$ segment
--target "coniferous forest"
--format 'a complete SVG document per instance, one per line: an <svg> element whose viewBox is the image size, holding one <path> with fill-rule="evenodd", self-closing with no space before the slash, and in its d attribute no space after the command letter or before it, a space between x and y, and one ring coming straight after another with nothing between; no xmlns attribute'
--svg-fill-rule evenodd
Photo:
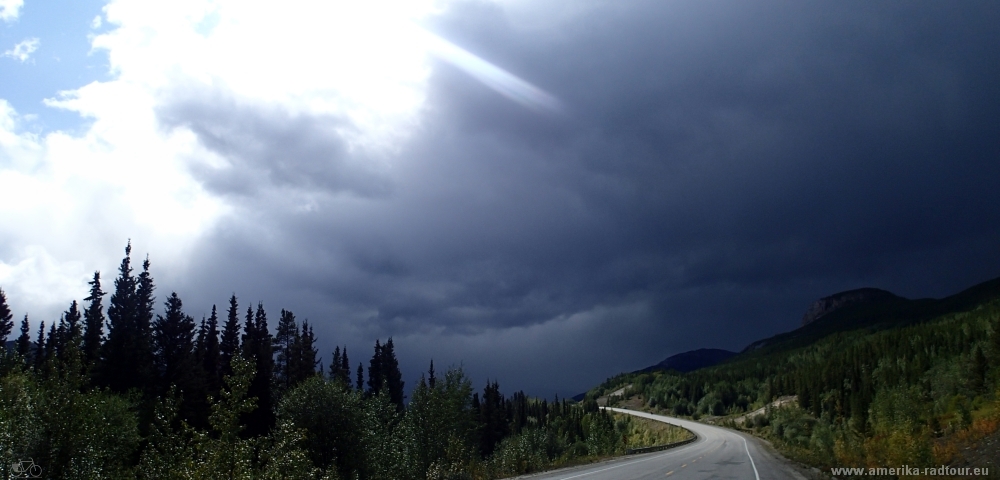
<svg viewBox="0 0 1000 480"><path fill-rule="evenodd" d="M799 339L747 351L722 364L686 373L667 371L637 372L613 377L586 394L588 399L606 398L610 405L626 403L631 407L728 426L769 439L788 456L822 469L838 466L950 465L985 437L998 435L1000 422L1000 280L992 280L937 303L945 307L936 312L932 301L915 301L919 308L892 312L884 308L867 317L874 321L826 334L816 341L804 342ZM841 315L841 324L850 324L864 315ZM998 468L1000 460L995 458L974 466ZM627 385L623 395L607 397ZM871 313L861 308L852 313Z"/></svg>
<svg viewBox="0 0 1000 480"><path fill-rule="evenodd" d="M643 435L630 419L616 419L598 408L594 401L536 400L519 391L507 398L494 380L477 393L460 367L437 372L432 361L407 400L392 338L375 342L373 355L366 361L349 359L347 346L334 349L328 370L323 368L312 326L284 308L274 321L262 304L243 305L234 293L221 311L213 305L210 316L197 321L185 312L183 300L175 293L158 296L148 257L134 269L130 243L111 287L95 271L83 304L73 301L57 321L44 322L32 333L25 315L13 347L0 355L0 471L9 472L15 462L29 459L42 468L44 478L117 478L166 479L172 478L481 479L503 477L620 453L628 446L642 446ZM5 295L0 289L0 340L14 334L14 320Z"/></svg>

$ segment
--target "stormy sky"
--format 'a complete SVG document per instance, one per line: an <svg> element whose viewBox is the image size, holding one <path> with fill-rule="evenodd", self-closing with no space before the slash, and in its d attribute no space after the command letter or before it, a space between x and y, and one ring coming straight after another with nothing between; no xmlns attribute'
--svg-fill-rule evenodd
<svg viewBox="0 0 1000 480"><path fill-rule="evenodd" d="M108 290L128 238L141 259L148 251L160 301L175 290L196 320L236 293L242 308L262 301L274 325L282 307L313 324L326 365L335 345L347 345L352 364L369 361L375 339L393 337L406 383L412 387L432 358L438 370L461 364L478 389L494 378L504 391L548 397L577 394L618 372L642 368L675 353L705 347L738 350L755 340L795 328L812 300L840 291L873 285L907 297L942 297L1000 274L1000 11L995 2L854 2L496 1L258 2L191 0L177 2L0 0L0 283L18 319L52 322L72 299L83 300L91 273L100 269Z"/></svg>

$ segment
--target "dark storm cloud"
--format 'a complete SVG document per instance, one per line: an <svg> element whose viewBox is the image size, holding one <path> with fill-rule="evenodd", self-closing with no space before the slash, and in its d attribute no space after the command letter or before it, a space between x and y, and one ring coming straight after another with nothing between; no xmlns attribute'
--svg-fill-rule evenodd
<svg viewBox="0 0 1000 480"><path fill-rule="evenodd" d="M190 127L209 148L276 183L302 192L313 207L301 212L284 193L250 192L237 206L239 213L205 240L198 260L213 266L202 279L206 295L226 296L233 288L313 319L324 342L350 343L355 353L368 355L373 338L394 335L410 382L431 356L440 364L463 362L479 384L487 375L539 395L576 393L621 370L638 369L679 351L702 347L741 348L751 341L793 328L812 300L841 290L874 285L908 296L942 296L1000 274L1000 197L994 184L999 175L1000 15L991 3L929 4L676 2L593 2L544 28L522 28L498 7L476 1L459 5L427 25L431 30L555 95L567 106L565 115L539 115L510 101L447 64L435 64L422 121L390 173L367 171L330 132L341 119L293 118L212 101L179 103L160 112L168 124ZM209 187L226 191L225 181L205 173Z"/></svg>

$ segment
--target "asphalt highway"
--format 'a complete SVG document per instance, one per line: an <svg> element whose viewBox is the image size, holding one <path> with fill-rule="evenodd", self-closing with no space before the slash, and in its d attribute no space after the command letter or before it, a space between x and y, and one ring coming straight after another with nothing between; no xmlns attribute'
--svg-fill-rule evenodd
<svg viewBox="0 0 1000 480"><path fill-rule="evenodd" d="M624 409L610 408L609 410L678 425L694 432L699 437L695 442L665 451L628 456L605 462L532 475L528 477L534 480L629 480L652 479L687 480L724 479L761 480L806 480L803 476L784 460L776 456L753 437L730 430L681 419Z"/></svg>

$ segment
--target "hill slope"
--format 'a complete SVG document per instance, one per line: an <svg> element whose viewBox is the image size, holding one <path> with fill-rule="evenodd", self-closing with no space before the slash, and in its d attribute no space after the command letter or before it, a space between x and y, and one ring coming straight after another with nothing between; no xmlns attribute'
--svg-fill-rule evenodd
<svg viewBox="0 0 1000 480"><path fill-rule="evenodd" d="M843 292L818 300L803 318L803 326L795 330L751 343L740 354L777 352L807 346L833 333L862 329L874 331L919 323L951 313L966 311L991 299L1000 297L1000 277L974 286L953 295L940 299L907 299L879 289L862 289ZM821 311L823 305L831 306L820 314L810 319L810 312Z"/></svg>
<svg viewBox="0 0 1000 480"><path fill-rule="evenodd" d="M647 372L657 370L674 370L684 373L711 366L718 364L738 354L737 353L721 349L702 348L700 349L681 353L671 356L656 364L639 370L635 373Z"/></svg>

